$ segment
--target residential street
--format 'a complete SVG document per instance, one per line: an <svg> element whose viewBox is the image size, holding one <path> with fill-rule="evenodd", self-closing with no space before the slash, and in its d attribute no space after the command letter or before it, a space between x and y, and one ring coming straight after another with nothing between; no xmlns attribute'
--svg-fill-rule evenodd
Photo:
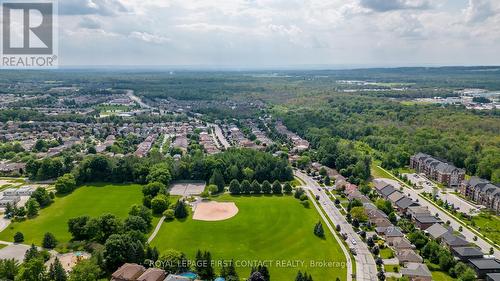
<svg viewBox="0 0 500 281"><path fill-rule="evenodd" d="M404 193L414 200L418 200L418 201L422 206L426 206L433 215L437 213L440 219L444 222L449 221L454 230L458 230L461 225L460 223L440 209L435 206L431 203L423 198L419 196L419 192L411 188L409 188L405 185L403 185L405 188ZM473 242L473 237L477 235L473 233L473 232L464 226L462 227L463 231L461 232L465 237L467 241L472 242L479 246L483 252L488 255L491 245L481 238L482 237L477 236L478 240ZM380 178L374 180L382 180L388 184L397 185L396 188L398 188L402 185L401 182L396 181L391 179ZM500 251L496 250L494 256L498 259L500 259Z"/></svg>
<svg viewBox="0 0 500 281"><path fill-rule="evenodd" d="M378 280L377 275L377 270L375 261L367 246L355 232L350 224L346 220L344 216L339 212L322 187L320 187L318 183L305 174L299 171L295 171L295 175L306 183L305 189L306 188L312 191L314 195L319 195L320 198L319 202L326 213L334 224L339 224L341 227L341 232L346 233L348 237L347 242L350 247L355 249L357 253L355 257L356 263L356 280L362 280L367 281ZM353 246L352 240L356 242Z"/></svg>
<svg viewBox="0 0 500 281"><path fill-rule="evenodd" d="M227 140L224 136L220 127L216 124L208 124L209 126L213 126L215 133L221 144L223 145L225 149L227 149L231 146Z"/></svg>

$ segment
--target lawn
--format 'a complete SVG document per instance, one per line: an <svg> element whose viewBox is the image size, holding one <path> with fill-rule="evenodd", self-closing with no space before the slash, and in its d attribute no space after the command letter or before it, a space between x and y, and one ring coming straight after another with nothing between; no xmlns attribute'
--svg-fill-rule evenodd
<svg viewBox="0 0 500 281"><path fill-rule="evenodd" d="M313 228L320 218L314 207L304 208L297 200L290 196L277 197L267 196L252 197L223 195L216 200L235 202L240 212L233 218L223 221L214 222L196 221L189 218L184 221L165 222L151 245L158 247L161 253L171 248L185 252L188 258L193 259L198 249L210 251L214 260L223 260L234 259L240 278L247 278L249 274L252 264L258 261L268 262L272 280L294 280L298 270L307 271L316 280L335 280L337 276L344 281L346 277L346 268L338 265L317 266L311 267L310 262L328 261L340 263L345 263L346 259L339 245L325 226L326 239L317 238L313 233Z"/></svg>
<svg viewBox="0 0 500 281"><path fill-rule="evenodd" d="M384 271L387 272L400 272L400 268L399 264L387 264L389 265L384 265ZM394 269L396 268L397 270Z"/></svg>
<svg viewBox="0 0 500 281"><path fill-rule="evenodd" d="M383 249L380 249L380 250L379 254L382 259L389 259L394 257L394 253L393 253L392 249L391 249L387 247Z"/></svg>
<svg viewBox="0 0 500 281"><path fill-rule="evenodd" d="M395 179L392 175L388 173L378 166L380 164L373 162L372 161L371 170L371 174L373 178L382 178Z"/></svg>
<svg viewBox="0 0 500 281"><path fill-rule="evenodd" d="M487 213L483 211L476 216L472 217L476 227L473 227L475 229L493 241L497 244L500 244L500 231L499 233L500 225L500 219L497 215ZM468 225L472 227L471 223L467 219L462 220L468 224Z"/></svg>
<svg viewBox="0 0 500 281"><path fill-rule="evenodd" d="M432 280L437 281L448 281L457 280L453 278L446 272L441 271L439 265L431 263L427 260L425 260L425 263L428 267L431 272L432 276Z"/></svg>
<svg viewBox="0 0 500 281"><path fill-rule="evenodd" d="M67 230L67 221L71 218L84 215L94 217L102 214L109 213L125 218L132 204L141 204L142 200L141 185L102 185L92 185L80 187L70 194L56 199L49 207L42 209L37 217L21 222L14 222L6 229L0 233L0 240L13 241L13 236L18 230L24 234L26 244L34 243L40 245L43 237L44 233L49 232L53 233L59 242L67 242L71 239L71 235Z"/></svg>

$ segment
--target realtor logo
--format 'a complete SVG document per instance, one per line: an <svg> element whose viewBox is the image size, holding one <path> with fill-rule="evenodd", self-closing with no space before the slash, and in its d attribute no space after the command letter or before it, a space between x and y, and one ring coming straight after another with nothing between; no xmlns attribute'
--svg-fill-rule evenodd
<svg viewBox="0 0 500 281"><path fill-rule="evenodd" d="M54 2L49 0L37 2L33 0L29 2L17 1L2 2L2 19L2 56L1 61L3 67L12 68L28 68L51 67L57 66L57 56L55 51L57 50L55 26L55 9L57 6Z"/></svg>

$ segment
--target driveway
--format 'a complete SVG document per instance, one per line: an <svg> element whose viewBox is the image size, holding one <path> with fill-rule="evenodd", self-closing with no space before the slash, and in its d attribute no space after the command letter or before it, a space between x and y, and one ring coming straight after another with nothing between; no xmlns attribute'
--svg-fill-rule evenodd
<svg viewBox="0 0 500 281"><path fill-rule="evenodd" d="M324 189L320 187L318 183L305 174L299 171L295 171L295 175L306 183L306 188L312 191L315 196L317 195L321 198L318 201L321 205L326 213L333 223L340 225L342 233L346 233L348 238L347 242L350 247L355 249L357 253L355 257L356 265L356 280L363 281L367 281L378 280L377 275L378 272L376 266L375 261L367 246L355 232L350 224L346 220L345 218L335 206L328 196ZM352 243L353 239L357 243Z"/></svg>

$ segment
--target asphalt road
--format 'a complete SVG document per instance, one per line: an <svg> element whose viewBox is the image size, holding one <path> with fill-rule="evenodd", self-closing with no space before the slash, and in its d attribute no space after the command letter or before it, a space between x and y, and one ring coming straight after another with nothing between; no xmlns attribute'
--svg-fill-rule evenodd
<svg viewBox="0 0 500 281"><path fill-rule="evenodd" d="M377 270L375 261L367 246L353 229L351 225L347 222L345 218L335 206L333 202L329 198L327 194L319 184L307 175L299 171L295 171L295 175L304 181L306 184L305 188L311 190L315 196L319 194L320 200L316 202L320 203L325 212L334 224L339 224L341 228L341 232L347 234L347 242L350 248L355 248L357 255L355 256L356 266L356 280L367 281L378 280L377 275ZM355 244L351 241L355 240Z"/></svg>

